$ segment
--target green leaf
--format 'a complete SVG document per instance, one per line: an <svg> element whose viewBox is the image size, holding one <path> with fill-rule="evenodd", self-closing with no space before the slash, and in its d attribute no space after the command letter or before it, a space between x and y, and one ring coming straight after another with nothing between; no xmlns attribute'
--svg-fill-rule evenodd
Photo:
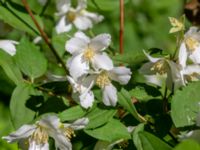
<svg viewBox="0 0 200 150"><path fill-rule="evenodd" d="M200 109L200 104L199 106L200 100L200 92L196 89L200 89L200 82L194 82L196 83L192 83L185 87L181 90L177 91L173 97L172 96L171 107L171 116L174 123L176 127L183 127L193 125L195 124L195 119L198 111L199 113Z"/></svg>
<svg viewBox="0 0 200 150"><path fill-rule="evenodd" d="M34 23L29 15L27 14L25 9L19 5L18 4L5 2L5 5L0 4L0 19L4 21L6 23L17 29L30 33L30 34L35 36L39 33ZM36 15L35 16L35 17L37 21L42 27L42 21L40 17Z"/></svg>
<svg viewBox="0 0 200 150"><path fill-rule="evenodd" d="M87 111L80 106L78 105L79 106L75 106L68 109L62 112L58 115L62 122L63 120L63 122L66 121L75 120L82 117L86 114Z"/></svg>
<svg viewBox="0 0 200 150"><path fill-rule="evenodd" d="M139 137L138 133L144 130L144 125L146 124L141 123L143 124L140 124L136 127L134 129L133 134L132 132L133 141L135 145L137 148L137 150L143 150L141 140Z"/></svg>
<svg viewBox="0 0 200 150"><path fill-rule="evenodd" d="M138 101L142 102L146 102L154 98L159 98L157 97L161 96L161 94L159 90L158 90L154 87L148 85L142 84L129 91L129 92L131 96L131 97L135 97Z"/></svg>
<svg viewBox="0 0 200 150"><path fill-rule="evenodd" d="M139 64L143 62L145 59L146 61L146 59L145 55L141 52L138 52L132 51L135 52L133 55L131 51L128 52L127 52L123 55L115 55L113 58L114 61L120 63L124 63L129 64L129 66L137 68Z"/></svg>
<svg viewBox="0 0 200 150"><path fill-rule="evenodd" d="M23 73L30 77L31 79L36 78L41 76L46 72L47 68L47 61L43 54L39 51L39 47L36 46L27 40L28 39L23 38L17 46L17 52L15 56L15 59L17 64Z"/></svg>
<svg viewBox="0 0 200 150"><path fill-rule="evenodd" d="M89 135L97 139L104 140L104 141L113 142L120 139L130 139L130 134L128 132L127 128L119 121L115 119L111 119L108 123L101 127L97 128L93 130L85 129L84 131Z"/></svg>
<svg viewBox="0 0 200 150"><path fill-rule="evenodd" d="M118 103L122 106L136 118L134 119L138 119L136 120L141 121L139 117L136 109L131 100L131 96L130 96L129 92L124 89L123 89L119 92L118 93Z"/></svg>
<svg viewBox="0 0 200 150"><path fill-rule="evenodd" d="M13 93L11 98L10 107L11 115L13 123L15 127L15 128L19 128L22 125L26 123L28 123L33 120L35 114L36 113L26 107L26 101L31 97L29 96L35 94L35 91L31 84L25 83L20 83L22 84L18 84Z"/></svg>
<svg viewBox="0 0 200 150"><path fill-rule="evenodd" d="M192 140L186 140L182 142L176 146L173 150L200 150L200 146L196 141Z"/></svg>
<svg viewBox="0 0 200 150"><path fill-rule="evenodd" d="M143 150L171 150L172 148L167 144L157 137L147 132L143 131L138 133L139 135L139 137L141 141Z"/></svg>
<svg viewBox="0 0 200 150"><path fill-rule="evenodd" d="M114 109L108 109L97 107L95 107L92 111L87 114L86 117L88 117L89 121L88 126L87 124L86 129L96 128L106 123L116 114L116 110Z"/></svg>
<svg viewBox="0 0 200 150"><path fill-rule="evenodd" d="M23 80L22 75L19 69L14 62L12 56L11 56L2 50L0 48L0 65L3 69L8 77L16 84L17 84Z"/></svg>
<svg viewBox="0 0 200 150"><path fill-rule="evenodd" d="M88 1L88 5L90 6L94 6L93 5L98 8L105 11L111 11L116 9L119 8L119 1L115 0L90 0L92 1ZM124 4L125 3L129 2L127 1L129 0L125 0Z"/></svg>
<svg viewBox="0 0 200 150"><path fill-rule="evenodd" d="M65 51L65 46L67 39L68 41L68 36L65 32L64 34L57 34L53 36L52 41L53 45L61 57L62 57Z"/></svg>

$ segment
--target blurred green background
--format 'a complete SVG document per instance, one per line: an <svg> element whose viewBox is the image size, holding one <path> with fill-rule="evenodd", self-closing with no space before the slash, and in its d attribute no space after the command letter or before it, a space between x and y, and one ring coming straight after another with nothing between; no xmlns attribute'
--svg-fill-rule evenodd
<svg viewBox="0 0 200 150"><path fill-rule="evenodd" d="M124 45L125 55L129 55L131 60L131 56L141 53L143 49L155 48L160 48L164 50L169 50L174 49L175 45L175 37L168 34L170 28L170 24L168 18L170 16L176 17L180 17L183 13L183 0L125 0L125 22ZM106 8L102 8L99 2L97 6L93 2L96 0L88 0L88 5L89 9L93 11L97 10L97 11L105 16L105 20L101 23L95 26L92 30L95 34L106 32L111 33L113 40L112 47L118 52L119 45L118 41L119 37L119 12L117 0L107 0ZM0 67L0 137L9 133L14 130L9 116L9 102L11 94L15 86L5 75ZM21 32L17 30L13 29L9 26L0 21L0 35L1 39L13 39L18 40L21 36ZM0 150L14 150L18 147L14 144L8 144L4 141L0 139ZM32 7L35 11L39 11L43 8L36 2L38 1L29 0ZM50 12L55 11L54 1L51 1L51 5L47 9L47 13ZM54 26L53 20L48 26L51 28ZM19 0L13 0L13 2L21 3ZM116 6L112 5L112 1Z"/></svg>

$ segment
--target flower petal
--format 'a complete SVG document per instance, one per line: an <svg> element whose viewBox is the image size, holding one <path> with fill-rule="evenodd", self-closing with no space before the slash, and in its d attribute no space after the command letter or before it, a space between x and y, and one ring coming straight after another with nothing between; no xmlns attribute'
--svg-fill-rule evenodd
<svg viewBox="0 0 200 150"><path fill-rule="evenodd" d="M200 64L200 46L196 48L195 51L190 54L189 57L193 63L198 64Z"/></svg>
<svg viewBox="0 0 200 150"><path fill-rule="evenodd" d="M44 127L50 131L51 130L57 129L60 125L60 120L57 116L53 115L46 115L42 117L42 119L38 122L39 124L40 125Z"/></svg>
<svg viewBox="0 0 200 150"><path fill-rule="evenodd" d="M36 127L35 125L24 125L21 127L16 131L7 136L2 137L2 139L6 140L10 143L11 142L19 141L18 140L27 138L35 131Z"/></svg>
<svg viewBox="0 0 200 150"><path fill-rule="evenodd" d="M12 56L13 56L17 53L16 52L15 44L18 44L18 42L10 40L0 40L0 49L4 50L6 52Z"/></svg>
<svg viewBox="0 0 200 150"><path fill-rule="evenodd" d="M143 51L145 55L149 60L150 62L154 63L161 59L162 58L156 58L152 57L147 53L146 52L144 49Z"/></svg>
<svg viewBox="0 0 200 150"><path fill-rule="evenodd" d="M73 93L80 92L79 84L71 77L69 76L67 76L67 80L68 80L73 89Z"/></svg>
<svg viewBox="0 0 200 150"><path fill-rule="evenodd" d="M59 147L59 150L72 150L72 145L69 139L65 136L63 136L65 135L61 133L63 132L58 132L60 133L55 133L51 136L53 137L55 141L55 146L57 150Z"/></svg>
<svg viewBox="0 0 200 150"><path fill-rule="evenodd" d="M116 106L117 100L117 91L115 87L111 84L110 84L106 86L105 86L103 90L103 103L107 106Z"/></svg>
<svg viewBox="0 0 200 150"><path fill-rule="evenodd" d="M57 0L56 4L58 4L56 6L58 11L60 11L56 14L59 15L63 15L67 12L69 11L71 5L71 1L69 0Z"/></svg>
<svg viewBox="0 0 200 150"><path fill-rule="evenodd" d="M78 0L78 5L76 9L78 11L79 11L83 10L87 8L87 0Z"/></svg>
<svg viewBox="0 0 200 150"><path fill-rule="evenodd" d="M94 23L98 23L100 22L105 18L101 15L99 15L96 13L89 12L87 11L82 12L84 13L84 16L86 16L91 19Z"/></svg>
<svg viewBox="0 0 200 150"><path fill-rule="evenodd" d="M44 144L36 144L36 142L34 141L30 141L29 144L29 150L49 150L49 143L48 142Z"/></svg>
<svg viewBox="0 0 200 150"><path fill-rule="evenodd" d="M121 84L127 84L129 81L131 77L131 73L132 74L129 68L123 67L114 67L110 72L109 70L109 75L111 79L120 83Z"/></svg>
<svg viewBox="0 0 200 150"><path fill-rule="evenodd" d="M153 67L154 63L150 62L147 63L143 64L141 68L139 69L139 73L140 73L144 75L152 75L156 74L156 72L150 69Z"/></svg>
<svg viewBox="0 0 200 150"><path fill-rule="evenodd" d="M80 99L80 103L83 108L87 109L91 107L92 107L94 100L94 95L92 91L87 91L83 93L79 96Z"/></svg>
<svg viewBox="0 0 200 150"><path fill-rule="evenodd" d="M70 31L72 27L72 25L69 21L68 23L65 16L64 16L62 17L61 17L57 24L55 28L57 33L60 34L61 33Z"/></svg>
<svg viewBox="0 0 200 150"><path fill-rule="evenodd" d="M97 36L92 39L91 38L91 43L89 44L89 48L90 47L95 51L102 51L104 50L110 45L111 41L111 36L108 34L101 34Z"/></svg>
<svg viewBox="0 0 200 150"><path fill-rule="evenodd" d="M183 74L188 75L190 75L194 73L200 74L200 66L198 65L189 65L183 70Z"/></svg>
<svg viewBox="0 0 200 150"><path fill-rule="evenodd" d="M92 23L90 19L84 16L77 16L73 23L75 24L73 25L75 25L77 29L82 30L86 30L93 27Z"/></svg>
<svg viewBox="0 0 200 150"><path fill-rule="evenodd" d="M75 55L76 55L84 51L88 46L88 44L86 40L82 38L81 38L76 37L72 38L66 42L65 48L70 54ZM75 36L80 36L80 34L78 34Z"/></svg>
<svg viewBox="0 0 200 150"><path fill-rule="evenodd" d="M186 65L187 57L187 51L185 43L182 43L180 47L179 52L178 59L179 57L179 63L182 67L183 69Z"/></svg>
<svg viewBox="0 0 200 150"><path fill-rule="evenodd" d="M151 83L158 86L162 86L163 82L166 80L166 76L161 75L157 74L158 75L144 75L145 78L148 83Z"/></svg>
<svg viewBox="0 0 200 150"><path fill-rule="evenodd" d="M70 124L65 124L64 123L65 127L69 127L69 126L75 130L80 130L84 128L85 128L85 126L89 123L89 119L87 118L81 118L75 121L71 124L69 125Z"/></svg>
<svg viewBox="0 0 200 150"><path fill-rule="evenodd" d="M76 56L75 56L70 59L69 60L67 64L67 66L69 69L70 75L76 80L83 75L87 74L89 70L89 63L87 61L83 60L83 56L84 55L80 54Z"/></svg>
<svg viewBox="0 0 200 150"><path fill-rule="evenodd" d="M103 54L95 54L92 60L90 61L92 61L92 65L96 71L97 70L100 69L109 70L113 69L113 63L111 59L110 59L106 53L101 53Z"/></svg>
<svg viewBox="0 0 200 150"><path fill-rule="evenodd" d="M179 69L177 64L172 61L168 61L168 63L170 67L170 69L167 73L167 85L170 90L172 90L174 84L174 89L176 89L184 85L185 85L185 83L183 79L182 73L180 71L180 69Z"/></svg>
<svg viewBox="0 0 200 150"><path fill-rule="evenodd" d="M86 37L86 34L80 31L79 31L75 33L74 37L80 38L81 39L85 41L86 44L87 42L87 45L90 41L90 39L87 35Z"/></svg>

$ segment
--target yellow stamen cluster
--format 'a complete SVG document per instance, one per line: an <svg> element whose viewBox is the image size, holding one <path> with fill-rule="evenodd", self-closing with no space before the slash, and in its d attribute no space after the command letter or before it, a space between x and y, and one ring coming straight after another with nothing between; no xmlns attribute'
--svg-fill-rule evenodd
<svg viewBox="0 0 200 150"><path fill-rule="evenodd" d="M189 74L191 75L186 75L185 77L187 81L197 81L199 76L200 76L200 74L193 72L195 73Z"/></svg>
<svg viewBox="0 0 200 150"><path fill-rule="evenodd" d="M72 11L69 11L66 15L68 21L73 22L74 21L76 17L76 13Z"/></svg>
<svg viewBox="0 0 200 150"><path fill-rule="evenodd" d="M104 71L100 73L97 78L96 81L97 86L101 87L99 88L104 88L105 86L110 84L112 82L110 80L107 72Z"/></svg>
<svg viewBox="0 0 200 150"><path fill-rule="evenodd" d="M94 56L95 54L94 50L88 47L84 52L83 56L84 56L85 59L90 61Z"/></svg>
<svg viewBox="0 0 200 150"><path fill-rule="evenodd" d="M160 60L158 61L151 67L151 71L154 71L161 75L165 74L167 72L168 66L167 62L164 61L164 60Z"/></svg>
<svg viewBox="0 0 200 150"><path fill-rule="evenodd" d="M31 140L35 141L37 145L38 144L44 144L48 142L48 138L49 138L48 134L45 128L41 126L38 125L37 129L35 130L31 137Z"/></svg>
<svg viewBox="0 0 200 150"><path fill-rule="evenodd" d="M199 46L199 42L195 39L191 37L189 37L185 39L186 47L190 50L188 51L194 52L197 47Z"/></svg>
<svg viewBox="0 0 200 150"><path fill-rule="evenodd" d="M69 127L67 128L65 128L64 130L64 134L68 139L72 139L70 138L75 137L75 134L73 129Z"/></svg>

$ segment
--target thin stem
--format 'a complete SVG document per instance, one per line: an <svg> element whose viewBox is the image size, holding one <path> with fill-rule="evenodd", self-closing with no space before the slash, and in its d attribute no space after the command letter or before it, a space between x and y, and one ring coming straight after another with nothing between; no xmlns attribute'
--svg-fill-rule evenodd
<svg viewBox="0 0 200 150"><path fill-rule="evenodd" d="M168 90L166 85L163 98L163 109L164 113L167 113L168 111L168 104L167 91Z"/></svg>
<svg viewBox="0 0 200 150"><path fill-rule="evenodd" d="M65 64L62 60L57 52L51 43L47 35L40 26L36 19L35 18L26 0L22 0L22 2L27 11L32 19L34 23L39 31L41 36L44 40L52 52L55 56L58 62L61 63L61 64L67 74L68 72L68 71Z"/></svg>
<svg viewBox="0 0 200 150"><path fill-rule="evenodd" d="M124 38L124 0L120 0L120 34L119 32L120 36L119 40L120 46L120 54L123 54L124 52L124 40L123 42Z"/></svg>

